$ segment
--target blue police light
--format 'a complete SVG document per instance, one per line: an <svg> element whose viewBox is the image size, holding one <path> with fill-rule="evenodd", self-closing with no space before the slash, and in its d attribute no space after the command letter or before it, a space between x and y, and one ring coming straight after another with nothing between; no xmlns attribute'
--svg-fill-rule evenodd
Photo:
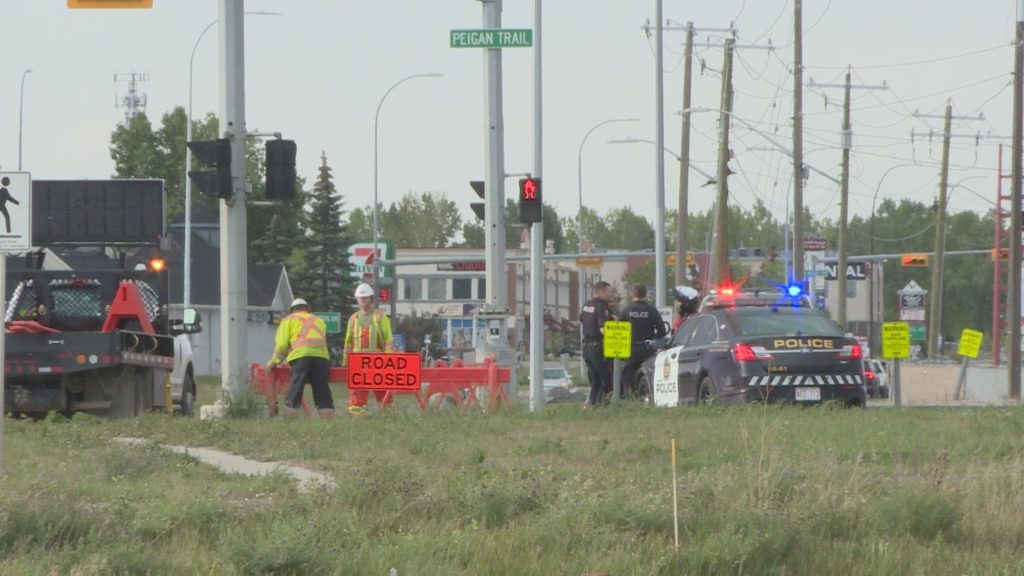
<svg viewBox="0 0 1024 576"><path fill-rule="evenodd" d="M805 288L803 283L796 282L792 280L786 284L784 284L768 280L769 283L777 287L782 292L782 296L777 304L782 305L786 305L786 301L793 306L800 306L802 301L807 295Z"/></svg>

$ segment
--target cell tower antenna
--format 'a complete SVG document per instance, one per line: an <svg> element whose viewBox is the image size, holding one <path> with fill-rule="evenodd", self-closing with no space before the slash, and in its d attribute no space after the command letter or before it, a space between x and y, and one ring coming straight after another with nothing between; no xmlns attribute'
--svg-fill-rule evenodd
<svg viewBox="0 0 1024 576"><path fill-rule="evenodd" d="M125 108L125 124L128 124L132 118L146 107L147 97L145 93L140 93L137 86L141 83L149 81L149 73L134 72L134 70L128 73L114 73L114 79L115 83L124 82L128 82L128 90L126 95L115 97L115 106L119 108Z"/></svg>

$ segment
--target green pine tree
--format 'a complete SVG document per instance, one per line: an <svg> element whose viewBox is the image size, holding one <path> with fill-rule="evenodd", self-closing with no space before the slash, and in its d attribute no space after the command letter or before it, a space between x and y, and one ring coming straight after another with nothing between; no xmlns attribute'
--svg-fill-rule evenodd
<svg viewBox="0 0 1024 576"><path fill-rule="evenodd" d="M295 293L310 302L314 310L339 311L345 319L355 308L353 293L356 284L348 273L348 250L351 240L348 231L342 195L336 190L327 159L324 153L317 179L309 196L305 221L306 225L305 244L305 264L302 270L298 271L300 292Z"/></svg>

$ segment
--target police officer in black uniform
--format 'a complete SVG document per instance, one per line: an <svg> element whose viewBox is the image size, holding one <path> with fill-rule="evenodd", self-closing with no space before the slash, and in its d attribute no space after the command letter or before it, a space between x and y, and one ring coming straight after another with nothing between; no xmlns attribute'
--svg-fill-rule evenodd
<svg viewBox="0 0 1024 576"><path fill-rule="evenodd" d="M658 310L646 300L647 296L647 286L641 283L636 283L632 289L633 303L622 310L618 320L631 322L632 341L630 358L623 367L622 381L625 395L633 395L637 392L636 383L636 376L641 365L652 351L647 342L652 339L664 337L667 331L665 324Z"/></svg>
<svg viewBox="0 0 1024 576"><path fill-rule="evenodd" d="M605 281L600 281L595 284L593 298L584 304L580 317L583 343L582 355L588 369L589 379L591 387L588 405L592 407L600 404L611 385L608 363L603 354L603 342L604 322L614 319L608 305L612 296L611 291L611 285Z"/></svg>

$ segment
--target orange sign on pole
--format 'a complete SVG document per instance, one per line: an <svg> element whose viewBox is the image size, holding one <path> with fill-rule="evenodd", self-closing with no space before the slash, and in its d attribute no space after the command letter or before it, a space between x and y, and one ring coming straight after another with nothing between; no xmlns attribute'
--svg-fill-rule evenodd
<svg viewBox="0 0 1024 576"><path fill-rule="evenodd" d="M149 9L153 7L153 0L67 0L67 7L71 9Z"/></svg>
<svg viewBox="0 0 1024 576"><path fill-rule="evenodd" d="M418 391L421 386L421 356L416 353L350 353L348 360L348 389L353 390L402 391Z"/></svg>

